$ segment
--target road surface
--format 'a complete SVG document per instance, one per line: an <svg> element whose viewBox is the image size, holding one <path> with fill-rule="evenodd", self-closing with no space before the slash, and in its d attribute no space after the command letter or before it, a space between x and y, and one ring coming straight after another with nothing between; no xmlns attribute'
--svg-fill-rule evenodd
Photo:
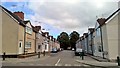
<svg viewBox="0 0 120 68"><path fill-rule="evenodd" d="M41 58L37 58L37 56L32 57L34 58L31 57L24 60L25 59L16 59L10 62L9 61L8 59L8 63L7 61L3 61L2 65L3 63L3 66L88 66L86 65L81 64L75 61L81 58L78 57L80 56L76 57L74 54L74 51L68 50L63 50L63 51L56 53L51 53L51 55L50 56L46 56Z"/></svg>

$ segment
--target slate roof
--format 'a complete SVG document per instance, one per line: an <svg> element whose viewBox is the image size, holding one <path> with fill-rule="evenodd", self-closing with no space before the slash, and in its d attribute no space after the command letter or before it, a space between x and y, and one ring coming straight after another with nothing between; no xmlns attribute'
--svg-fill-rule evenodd
<svg viewBox="0 0 120 68"><path fill-rule="evenodd" d="M108 20L118 12L120 11L120 8L118 9L107 18L106 21Z"/></svg>
<svg viewBox="0 0 120 68"><path fill-rule="evenodd" d="M16 15L7 9L0 5L0 8L4 9L7 13L8 13L19 22L19 24L25 27L24 21L22 20Z"/></svg>

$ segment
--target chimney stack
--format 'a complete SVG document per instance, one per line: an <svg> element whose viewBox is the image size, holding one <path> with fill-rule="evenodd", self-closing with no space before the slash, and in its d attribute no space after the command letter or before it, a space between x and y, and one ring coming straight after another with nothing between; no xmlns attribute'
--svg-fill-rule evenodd
<svg viewBox="0 0 120 68"><path fill-rule="evenodd" d="M35 26L35 28L37 31L41 30L41 26Z"/></svg>
<svg viewBox="0 0 120 68"><path fill-rule="evenodd" d="M89 33L93 33L95 30L95 28L89 28L88 30L91 32Z"/></svg>
<svg viewBox="0 0 120 68"><path fill-rule="evenodd" d="M49 36L49 32L45 32L45 36L49 37L47 36Z"/></svg>
<svg viewBox="0 0 120 68"><path fill-rule="evenodd" d="M106 19L104 18L100 18L98 19L97 20L97 21L100 25L101 27L104 23L105 24Z"/></svg>
<svg viewBox="0 0 120 68"><path fill-rule="evenodd" d="M24 13L22 12L17 11L19 12L14 12L14 14L18 16L20 19L24 21Z"/></svg>

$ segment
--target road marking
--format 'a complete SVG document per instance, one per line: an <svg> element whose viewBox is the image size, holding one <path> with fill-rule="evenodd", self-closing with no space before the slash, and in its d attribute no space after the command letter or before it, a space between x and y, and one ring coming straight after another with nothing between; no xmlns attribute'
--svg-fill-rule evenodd
<svg viewBox="0 0 120 68"><path fill-rule="evenodd" d="M74 64L74 66L82 66L79 64Z"/></svg>
<svg viewBox="0 0 120 68"><path fill-rule="evenodd" d="M65 66L73 66L70 64L65 64Z"/></svg>
<svg viewBox="0 0 120 68"><path fill-rule="evenodd" d="M57 66L62 66L62 64L58 64Z"/></svg>
<svg viewBox="0 0 120 68"><path fill-rule="evenodd" d="M45 66L42 64L36 64L36 66Z"/></svg>
<svg viewBox="0 0 120 68"><path fill-rule="evenodd" d="M46 57L41 57L40 61L41 60L44 60L50 57L51 56L44 56Z"/></svg>
<svg viewBox="0 0 120 68"><path fill-rule="evenodd" d="M29 65L35 65L31 63L30 63Z"/></svg>
<svg viewBox="0 0 120 68"><path fill-rule="evenodd" d="M58 59L57 63L54 65L57 66L61 59Z"/></svg>

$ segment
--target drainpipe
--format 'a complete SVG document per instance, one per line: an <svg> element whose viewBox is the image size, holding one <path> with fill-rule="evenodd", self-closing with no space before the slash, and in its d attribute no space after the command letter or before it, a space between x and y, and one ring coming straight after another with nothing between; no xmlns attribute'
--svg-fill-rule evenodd
<svg viewBox="0 0 120 68"><path fill-rule="evenodd" d="M104 60L104 54L103 43L102 32L102 28L100 27L101 39L102 50L103 54L102 52L103 58Z"/></svg>
<svg viewBox="0 0 120 68"><path fill-rule="evenodd" d="M37 33L35 31L35 54L36 52L36 42L37 38L36 35Z"/></svg>
<svg viewBox="0 0 120 68"><path fill-rule="evenodd" d="M93 57L93 39L92 36L93 38L93 33L91 33L91 45L92 55Z"/></svg>
<svg viewBox="0 0 120 68"><path fill-rule="evenodd" d="M88 42L88 36L86 37L87 43L87 53L89 52L89 48L88 45L89 47Z"/></svg>
<svg viewBox="0 0 120 68"><path fill-rule="evenodd" d="M25 48L26 36L26 26L24 29L24 55L25 53Z"/></svg>

